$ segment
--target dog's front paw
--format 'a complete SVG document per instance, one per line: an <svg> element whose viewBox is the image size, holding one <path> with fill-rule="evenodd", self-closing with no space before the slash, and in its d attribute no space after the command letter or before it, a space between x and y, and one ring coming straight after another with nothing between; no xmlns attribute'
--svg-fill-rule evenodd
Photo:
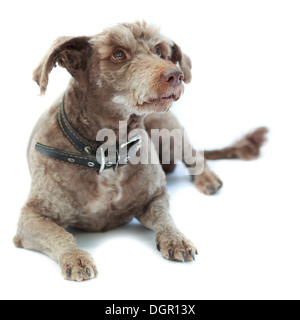
<svg viewBox="0 0 300 320"><path fill-rule="evenodd" d="M165 230L165 231L157 233L156 241L157 243L157 248L161 253L164 258L168 260L180 262L185 262L195 260L195 255L198 255L198 252L194 244L181 233L177 230Z"/></svg>
<svg viewBox="0 0 300 320"><path fill-rule="evenodd" d="M215 194L222 188L223 184L219 177L216 174L209 170L205 170L201 175L198 175L193 177L194 183L197 189L202 193L206 195L213 195Z"/></svg>
<svg viewBox="0 0 300 320"><path fill-rule="evenodd" d="M61 258L59 263L61 267L63 277L67 280L77 281L79 282L92 279L97 277L97 269L94 261L91 256L87 252L77 249L77 250L67 252L67 253L63 254Z"/></svg>

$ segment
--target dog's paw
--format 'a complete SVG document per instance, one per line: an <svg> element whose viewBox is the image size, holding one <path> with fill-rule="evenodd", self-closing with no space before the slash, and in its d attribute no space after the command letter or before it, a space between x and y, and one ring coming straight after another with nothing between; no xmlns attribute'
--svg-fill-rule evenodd
<svg viewBox="0 0 300 320"><path fill-rule="evenodd" d="M223 184L219 177L216 174L209 170L205 170L201 175L198 175L193 177L194 183L197 189L202 193L206 195L213 195L215 194L222 188Z"/></svg>
<svg viewBox="0 0 300 320"><path fill-rule="evenodd" d="M244 160L252 160L258 158L260 154L260 149L264 143L267 139L266 136L268 132L268 129L264 127L261 127L250 133L237 142L232 146L235 150L235 154L237 158Z"/></svg>
<svg viewBox="0 0 300 320"><path fill-rule="evenodd" d="M181 233L177 230L165 230L167 231L157 233L156 241L157 243L157 248L161 253L164 258L171 261L184 262L195 260L195 255L198 255L198 252L194 244Z"/></svg>
<svg viewBox="0 0 300 320"><path fill-rule="evenodd" d="M66 280L77 281L79 282L92 279L97 277L97 269L94 261L90 255L86 252L79 249L74 251L70 252L64 254L60 260L60 264L62 271L62 275Z"/></svg>

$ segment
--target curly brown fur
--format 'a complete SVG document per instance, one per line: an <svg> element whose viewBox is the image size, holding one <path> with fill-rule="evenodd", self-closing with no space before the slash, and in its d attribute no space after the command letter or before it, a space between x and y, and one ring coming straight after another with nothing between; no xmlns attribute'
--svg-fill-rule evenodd
<svg viewBox="0 0 300 320"><path fill-rule="evenodd" d="M158 248L166 259L185 262L193 260L197 251L195 245L177 229L170 215L165 175L160 164L141 165L129 165L119 168L117 173L111 170L106 170L100 175L91 170L74 166L48 158L34 150L37 142L71 152L76 152L75 147L65 138L58 125L57 116L62 95L50 108L43 114L33 131L28 150L28 160L32 181L29 197L21 212L17 233L14 242L16 246L43 252L60 264L63 277L70 280L81 281L96 277L97 271L96 266L91 256L77 247L75 239L65 228L70 226L89 231L105 231L125 224L135 217L145 226L156 232ZM168 111L174 101L179 99L184 90L182 79L188 84L191 80L191 61L181 50L177 44L161 35L156 27L137 22L132 24L121 24L92 37L61 37L56 40L34 72L34 80L40 85L41 95L46 92L49 74L57 64L67 69L73 77L65 93L65 110L70 123L81 135L90 140L94 140L100 129L112 129L119 136L119 121L127 121L127 132L137 129L166 128L171 130L175 128L183 129L173 115ZM205 193L218 180L206 167L203 176L195 179L198 189ZM247 140L258 145L260 140L258 133L248 137ZM244 151L245 145L241 144L236 149ZM154 148L151 144L147 147L149 153ZM159 163L159 150L155 159Z"/></svg>
<svg viewBox="0 0 300 320"><path fill-rule="evenodd" d="M50 108L39 120L33 132L28 149L28 159L32 180L32 185L29 197L21 213L17 234L14 240L16 246L43 252L59 263L64 278L79 281L90 279L97 275L97 269L91 256L77 247L74 237L64 229L69 226L89 231L105 231L123 225L135 217L149 228L157 232L162 246L171 238L176 259L181 261L191 260L196 250L195 246L177 229L169 214L165 175L160 165L128 165L119 169L117 173L109 169L99 176L95 172L50 159L34 151L37 142L71 152L76 152L75 147L65 138L58 125L57 118L61 97ZM184 89L182 79L189 83L191 79L191 64L189 59L174 42L162 36L156 27L144 23L121 24L93 37L61 37L55 41L35 71L33 77L40 87L42 95L46 92L49 73L58 64L68 70L73 77L65 93L65 107L67 116L72 126L87 139L94 140L100 129L112 129L119 137L119 121L128 122L127 132L137 128L145 129L144 120L147 115L154 112L165 112L169 110L174 100L179 99ZM181 243L188 243L185 254L187 259L177 258L177 252L185 250ZM119 61L115 58L116 49L126 53L126 58ZM171 77L166 79L165 75L174 72L181 75L174 84ZM163 250L162 255L168 259L174 259Z"/></svg>

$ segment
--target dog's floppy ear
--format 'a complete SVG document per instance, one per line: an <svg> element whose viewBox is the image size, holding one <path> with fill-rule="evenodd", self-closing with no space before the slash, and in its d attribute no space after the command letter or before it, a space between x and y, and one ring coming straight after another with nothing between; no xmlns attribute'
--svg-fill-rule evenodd
<svg viewBox="0 0 300 320"><path fill-rule="evenodd" d="M184 54L179 46L175 43L173 44L172 50L171 61L176 64L177 63L179 63L181 69L184 74L185 77L184 82L186 83L190 83L192 79L191 69L192 67L191 59L185 54Z"/></svg>
<svg viewBox="0 0 300 320"><path fill-rule="evenodd" d="M33 79L37 82L40 87L41 92L42 96L46 91L48 83L48 76L54 66L55 68L57 63L61 66L67 69L73 77L79 81L86 76L87 62L91 52L91 47L89 43L90 37L60 37L54 42L41 62L38 67L34 70L33 75Z"/></svg>

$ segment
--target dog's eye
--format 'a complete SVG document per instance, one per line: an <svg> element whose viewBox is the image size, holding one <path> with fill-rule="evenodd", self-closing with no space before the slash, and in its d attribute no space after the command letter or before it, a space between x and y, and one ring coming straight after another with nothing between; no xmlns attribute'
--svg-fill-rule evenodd
<svg viewBox="0 0 300 320"><path fill-rule="evenodd" d="M126 55L124 51L123 50L119 50L119 49L117 50L113 53L112 58L115 61L119 61L124 60L126 59Z"/></svg>
<svg viewBox="0 0 300 320"><path fill-rule="evenodd" d="M155 54L159 56L161 59L162 55L162 52L160 47L158 45L155 49Z"/></svg>

